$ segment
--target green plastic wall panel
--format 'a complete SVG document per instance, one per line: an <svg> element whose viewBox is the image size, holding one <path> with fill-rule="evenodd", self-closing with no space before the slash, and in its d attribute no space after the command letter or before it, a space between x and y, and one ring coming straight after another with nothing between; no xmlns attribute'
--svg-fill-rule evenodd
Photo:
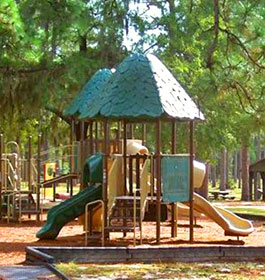
<svg viewBox="0 0 265 280"><path fill-rule="evenodd" d="M163 201L168 203L173 202L185 202L189 201L190 173L190 169L189 164L190 158L187 156L177 155L179 156L163 156L161 163L162 187L163 185Z"/></svg>

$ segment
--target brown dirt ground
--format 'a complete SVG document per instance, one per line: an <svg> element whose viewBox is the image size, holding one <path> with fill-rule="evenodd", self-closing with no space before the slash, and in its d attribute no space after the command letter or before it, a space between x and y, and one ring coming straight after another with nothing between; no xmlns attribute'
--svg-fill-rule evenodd
<svg viewBox="0 0 265 280"><path fill-rule="evenodd" d="M61 231L56 240L40 241L34 236L44 223L31 220L26 220L21 223L12 223L8 224L2 221L0 223L0 265L9 265L20 264L25 261L25 248L28 246L84 246L84 240L83 227L74 221L66 225ZM179 246L214 245L218 244L223 245L242 245L265 246L265 240L264 235L265 227L264 222L260 221L254 222L255 231L247 237L240 237L239 241L234 237L230 237L224 236L224 231L217 224L204 217L197 220L197 225L194 229L194 237L195 241L192 245L188 243L189 237L188 219L180 219L178 229L178 238L170 238L170 223L166 222L162 224L161 231L161 246ZM150 245L156 245L155 234L156 230L155 223L151 222L143 222L143 246ZM126 238L122 238L122 233L111 233L111 240L107 242L106 246L127 246L133 244L133 234L129 232ZM91 246L100 245L92 241Z"/></svg>

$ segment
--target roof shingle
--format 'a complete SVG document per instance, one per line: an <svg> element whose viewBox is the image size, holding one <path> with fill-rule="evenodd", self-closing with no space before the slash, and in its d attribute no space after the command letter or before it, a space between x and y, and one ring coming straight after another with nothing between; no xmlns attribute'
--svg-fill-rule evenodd
<svg viewBox="0 0 265 280"><path fill-rule="evenodd" d="M101 89L111 76L112 74L111 70L107 69L99 69L85 85L80 92L77 97L73 99L73 100L67 109L65 110L64 115L66 116L70 116L79 115L81 111L85 111L87 107L92 100L93 96L97 96Z"/></svg>

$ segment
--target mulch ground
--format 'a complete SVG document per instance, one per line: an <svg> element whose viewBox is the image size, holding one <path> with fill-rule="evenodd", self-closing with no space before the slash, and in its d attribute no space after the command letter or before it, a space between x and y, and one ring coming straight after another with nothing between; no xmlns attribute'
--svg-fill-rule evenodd
<svg viewBox="0 0 265 280"><path fill-rule="evenodd" d="M79 225L76 220L66 225L61 231L56 240L38 240L35 235L44 222L29 221L25 220L21 224L17 223L12 223L0 222L0 265L9 265L20 264L25 261L25 248L28 246L84 246L84 241L83 226ZM255 231L247 237L240 237L239 241L234 237L230 237L224 236L224 232L222 228L207 218L204 217L197 220L197 225L194 230L194 237L195 241L192 245L188 243L189 236L188 219L179 219L178 236L174 239L170 238L171 227L168 222L162 223L161 234L161 246L184 246L221 245L242 245L265 246L265 240L264 235L265 229L264 222L260 221L254 222ZM156 230L155 223L151 222L143 222L143 246L156 245L155 234ZM111 233L111 240L107 242L106 246L127 246L133 244L133 234L129 232L125 239L121 233ZM101 243L91 243L88 245L95 246Z"/></svg>

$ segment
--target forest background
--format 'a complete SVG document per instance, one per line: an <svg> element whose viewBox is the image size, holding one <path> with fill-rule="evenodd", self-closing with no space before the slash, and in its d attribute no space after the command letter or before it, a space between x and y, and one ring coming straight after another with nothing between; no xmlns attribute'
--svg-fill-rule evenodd
<svg viewBox="0 0 265 280"><path fill-rule="evenodd" d="M7 139L25 144L30 134L36 142L37 136L40 132L46 141L43 145L56 146L66 144L69 138L69 120L64 118L63 111L93 74L100 68L115 68L128 54L136 52L153 52L157 54L200 107L205 115L207 121L196 124L196 156L211 164L211 178L214 183L219 176L222 189L231 186L242 179L242 198L248 200L248 164L264 157L265 141L265 82L264 77L265 59L265 7L262 0L241 0L237 1L221 0L185 0L181 1L167 0L161 1L129 0L0 0L0 129ZM187 147L187 136L183 124L179 124L177 129L178 141L178 151L183 152ZM170 141L170 131L165 127L163 137L164 151ZM155 140L150 136L150 143Z"/></svg>

